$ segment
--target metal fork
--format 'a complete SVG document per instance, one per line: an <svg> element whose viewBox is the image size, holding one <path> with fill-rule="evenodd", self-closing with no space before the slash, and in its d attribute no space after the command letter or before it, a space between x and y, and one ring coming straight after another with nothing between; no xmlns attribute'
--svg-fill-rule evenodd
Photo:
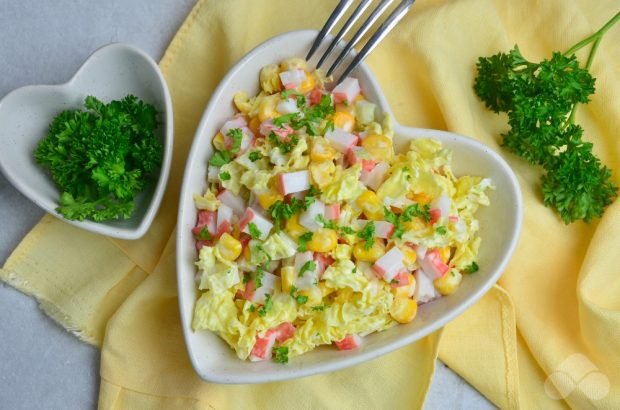
<svg viewBox="0 0 620 410"><path fill-rule="evenodd" d="M337 85L353 71L371 52L386 35L390 32L409 10L415 0L403 0L390 14L379 27L340 75L333 85ZM387 9L394 0L380 0L379 4L375 7L349 42L345 44L343 49L327 71L329 77L343 61L353 48ZM355 0L340 0L314 41L305 60L310 60L327 35L342 17ZM315 67L319 69L349 30L374 0L361 0L332 41Z"/></svg>

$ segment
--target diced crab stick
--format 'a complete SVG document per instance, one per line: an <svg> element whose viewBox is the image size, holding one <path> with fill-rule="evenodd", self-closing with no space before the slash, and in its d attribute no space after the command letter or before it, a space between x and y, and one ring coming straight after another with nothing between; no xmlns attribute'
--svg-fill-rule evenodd
<svg viewBox="0 0 620 410"><path fill-rule="evenodd" d="M308 99L311 105L314 105L319 103L321 99L324 94L323 93L320 89L316 88L310 92L309 97Z"/></svg>
<svg viewBox="0 0 620 410"><path fill-rule="evenodd" d="M300 111L299 106L298 108L296 100L288 99L284 100L282 100L277 104L276 109L279 113L284 114L290 114L295 113Z"/></svg>
<svg viewBox="0 0 620 410"><path fill-rule="evenodd" d="M442 260L438 249L434 249L427 252L424 258L419 261L420 265L423 269L426 274L432 279L437 279L442 277L449 271L449 266Z"/></svg>
<svg viewBox="0 0 620 410"><path fill-rule="evenodd" d="M276 341L280 344L293 337L295 333L296 329L292 323L288 322L284 322L279 325L273 329L276 337Z"/></svg>
<svg viewBox="0 0 620 410"><path fill-rule="evenodd" d="M424 245L419 244L419 245L412 244L408 245L411 246L415 249L416 253L417 260L422 260L425 256L428 250L428 248Z"/></svg>
<svg viewBox="0 0 620 410"><path fill-rule="evenodd" d="M199 235L204 228L206 228L210 235L215 235L217 232L217 213L212 211L200 210L197 216L197 222L195 226L192 231L195 235Z"/></svg>
<svg viewBox="0 0 620 410"><path fill-rule="evenodd" d="M230 232L232 229L232 224L233 212L232 208L231 208L226 205L222 204L218 209L217 216L217 234L221 235L226 232Z"/></svg>
<svg viewBox="0 0 620 410"><path fill-rule="evenodd" d="M233 129L241 129L247 127L247 122L242 116L238 116L224 123L225 124L221 127L220 131L224 137L228 137L228 133Z"/></svg>
<svg viewBox="0 0 620 410"><path fill-rule="evenodd" d="M318 275L316 263L315 264L314 269L305 270L302 274L302 268L309 262L313 261L313 253L308 251L296 254L295 259L295 271L297 276L295 282L295 287L302 290L310 289L313 285L314 287L318 281Z"/></svg>
<svg viewBox="0 0 620 410"><path fill-rule="evenodd" d="M390 167L388 163L384 162L379 162L369 171L363 169L360 177L360 181L365 185L371 189L375 191L381 186L386 177Z"/></svg>
<svg viewBox="0 0 620 410"><path fill-rule="evenodd" d="M300 214L299 221L300 224L309 230L314 232L323 226L317 221L317 216L325 214L325 204L319 200L315 200L305 211Z"/></svg>
<svg viewBox="0 0 620 410"><path fill-rule="evenodd" d="M376 165L377 161L371 158L367 151L363 147L357 146L353 146L346 152L346 159L349 165L354 165L360 163L362 167L362 171L370 172Z"/></svg>
<svg viewBox="0 0 620 410"><path fill-rule="evenodd" d="M400 249L396 247L393 247L373 264L373 269L377 275L379 277L385 280L386 282L390 282L400 271L405 269L403 262L404 255Z"/></svg>
<svg viewBox="0 0 620 410"><path fill-rule="evenodd" d="M325 138L329 141L334 148L340 152L346 154L348 150L357 144L358 140L357 136L341 129L336 129L328 131L325 135Z"/></svg>
<svg viewBox="0 0 620 410"><path fill-rule="evenodd" d="M333 89L332 94L334 98L334 103L340 103L345 101L351 104L355 99L361 92L361 90L358 79L351 77L347 77L337 86Z"/></svg>
<svg viewBox="0 0 620 410"><path fill-rule="evenodd" d="M334 204L325 205L324 216L326 220L338 220L340 217L340 204L336 203Z"/></svg>
<svg viewBox="0 0 620 410"><path fill-rule="evenodd" d="M334 259L329 255L324 253L320 253L316 252L314 256L314 259L317 266L317 275L320 279L320 277L328 267L334 263Z"/></svg>
<svg viewBox="0 0 620 410"><path fill-rule="evenodd" d="M408 271L401 271L390 281L390 285L395 288L397 287L401 287L406 286L410 284L409 276L407 272Z"/></svg>
<svg viewBox="0 0 620 410"><path fill-rule="evenodd" d="M361 346L362 340L361 336L355 334L351 334L346 336L345 338L339 341L333 341L334 345L340 350L350 350L358 348Z"/></svg>
<svg viewBox="0 0 620 410"><path fill-rule="evenodd" d="M289 138L287 137L295 131L291 128L288 124L283 124L282 126L278 126L274 125L272 120L269 119L260 124L259 131L260 134L266 137L272 132L276 135L282 139Z"/></svg>
<svg viewBox="0 0 620 410"><path fill-rule="evenodd" d="M255 343L250 354L249 359L254 362L257 361L261 361L271 359L272 354L272 350L276 340L276 336L275 332L268 330L265 335L261 337L257 335Z"/></svg>
<svg viewBox="0 0 620 410"><path fill-rule="evenodd" d="M376 221L374 222L375 228L375 236L379 238L388 239L389 239L392 234L394 230L394 226L392 223L385 221Z"/></svg>
<svg viewBox="0 0 620 410"><path fill-rule="evenodd" d="M253 223L259 231L260 235L258 239L265 240L268 236L270 232L274 225L266 218L253 209L248 207L239 222L239 228L242 232L250 234L250 229L249 224Z"/></svg>
<svg viewBox="0 0 620 410"><path fill-rule="evenodd" d="M414 274L416 285L414 296L418 303L425 303L430 301L440 296L436 290L434 286L433 282L426 274L423 269L418 269Z"/></svg>
<svg viewBox="0 0 620 410"><path fill-rule="evenodd" d="M441 218L448 218L449 216L451 201L449 197L443 192L440 196L431 202L430 208L431 223L435 223Z"/></svg>
<svg viewBox="0 0 620 410"><path fill-rule="evenodd" d="M310 176L309 171L303 170L299 171L279 174L278 179L279 187L282 194L285 195L292 193L304 191L310 189Z"/></svg>
<svg viewBox="0 0 620 410"><path fill-rule="evenodd" d="M241 217L244 213L246 208L244 200L240 197L235 195L230 191L225 189L216 196L220 200L222 205L225 205L232 209L233 213L239 217Z"/></svg>
<svg viewBox="0 0 620 410"><path fill-rule="evenodd" d="M293 89L299 87L303 81L305 81L307 78L305 71L301 69L294 69L292 70L284 71L279 74L280 79L282 83L286 89Z"/></svg>
<svg viewBox="0 0 620 410"><path fill-rule="evenodd" d="M255 279L252 279L247 282L244 292L244 298L255 303L264 304L266 301L266 295L268 294L273 295L275 289L280 287L280 278L274 274L264 271L263 270L261 281L261 286L257 288Z"/></svg>

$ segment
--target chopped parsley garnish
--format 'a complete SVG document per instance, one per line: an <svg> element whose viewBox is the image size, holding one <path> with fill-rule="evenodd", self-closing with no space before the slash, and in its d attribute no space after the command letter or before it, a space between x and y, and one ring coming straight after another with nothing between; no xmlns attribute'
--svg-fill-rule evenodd
<svg viewBox="0 0 620 410"><path fill-rule="evenodd" d="M296 103L297 107L301 109L305 107L306 105L306 97L303 95L297 95L296 99Z"/></svg>
<svg viewBox="0 0 620 410"><path fill-rule="evenodd" d="M250 235L252 239L260 239L260 238L262 235L262 233L256 225L255 223L251 222L248 225Z"/></svg>
<svg viewBox="0 0 620 410"><path fill-rule="evenodd" d="M350 235L355 234L355 230L352 228L348 226L341 226L340 228L339 226L339 231L343 234Z"/></svg>
<svg viewBox="0 0 620 410"><path fill-rule="evenodd" d="M313 260L309 260L303 264L298 275L299 277L303 277L306 271L314 271L316 268L316 264Z"/></svg>
<svg viewBox="0 0 620 410"><path fill-rule="evenodd" d="M436 232L441 235L445 235L447 232L447 230L445 226L440 226L436 228Z"/></svg>
<svg viewBox="0 0 620 410"><path fill-rule="evenodd" d="M278 346L280 347L275 347L273 350L275 354L274 360L279 363L285 364L288 363L288 354L289 352L288 347L282 346Z"/></svg>
<svg viewBox="0 0 620 410"><path fill-rule="evenodd" d="M252 304L252 305L249 306L248 310L251 312L255 312L256 310L256 306Z"/></svg>
<svg viewBox="0 0 620 410"><path fill-rule="evenodd" d="M361 239L366 241L364 248L366 250L370 250L374 243L375 226L373 221L368 221L364 227L361 231L357 232L357 236Z"/></svg>
<svg viewBox="0 0 620 410"><path fill-rule="evenodd" d="M277 232L279 232L282 227L282 224L287 220L291 218L294 214L306 209L305 203L297 198L293 197L289 203L285 203L284 201L280 200L276 201L268 210L269 214L273 220Z"/></svg>
<svg viewBox="0 0 620 410"><path fill-rule="evenodd" d="M313 234L314 233L310 231L303 234L298 237L299 244L297 250L300 252L305 252L307 249L307 243L312 240Z"/></svg>
<svg viewBox="0 0 620 410"><path fill-rule="evenodd" d="M333 121L334 120L329 120L326 122L323 132L324 130L324 134L325 133L336 130L335 129L335 125Z"/></svg>
<svg viewBox="0 0 620 410"><path fill-rule="evenodd" d="M211 240L213 239L207 228L208 227L203 227L198 234L197 237L198 240Z"/></svg>
<svg viewBox="0 0 620 410"><path fill-rule="evenodd" d="M231 137L233 141L231 151L234 154L238 153L240 149L243 137L243 133L241 129L239 128L235 128L228 131L227 136Z"/></svg>
<svg viewBox="0 0 620 410"><path fill-rule="evenodd" d="M393 279L389 282L392 284L398 284L400 283L399 280L395 279Z"/></svg>
<svg viewBox="0 0 620 410"><path fill-rule="evenodd" d="M280 93L282 99L288 99L290 96L295 95L301 95L296 90L292 89L287 89L289 90L285 90Z"/></svg>
<svg viewBox="0 0 620 410"><path fill-rule="evenodd" d="M299 115L299 113L290 113L274 118L273 121L273 125L277 126L278 127L282 127L285 123L289 123L293 120L297 118Z"/></svg>
<svg viewBox="0 0 620 410"><path fill-rule="evenodd" d="M316 197L320 195L320 192L318 188L317 188L313 185L311 185L309 190L306 193L304 199L304 205L306 209L311 205L313 204L316 198Z"/></svg>
<svg viewBox="0 0 620 410"><path fill-rule="evenodd" d="M394 228L390 238L396 238L401 239L405 231L405 228L402 223L411 221L413 217L420 217L426 222L430 221L430 208L428 204L421 207L417 204L413 204L409 206L399 215L395 213L388 208L384 206L384 214L385 220L393 224Z"/></svg>
<svg viewBox="0 0 620 410"><path fill-rule="evenodd" d="M255 288L258 289L261 287L262 287L262 280L264 277L264 270L259 266L256 271L255 276Z"/></svg>
<svg viewBox="0 0 620 410"><path fill-rule="evenodd" d="M469 274L477 272L479 270L479 266L478 265L475 261L470 264L463 269L463 272Z"/></svg>
<svg viewBox="0 0 620 410"><path fill-rule="evenodd" d="M273 120L274 125L280 127L286 123L288 123L295 130L299 130L305 127L307 134L313 136L320 135L317 126L329 116L335 112L330 95L323 94L319 103L307 108L305 106L305 96L302 100L299 95L296 99L297 105L301 110L301 112L288 114L278 117ZM280 94L288 98L291 94L284 94L286 91Z"/></svg>
<svg viewBox="0 0 620 410"><path fill-rule="evenodd" d="M310 309L313 311L324 311L324 309L328 306L323 304L324 305L321 305L315 306Z"/></svg>
<svg viewBox="0 0 620 410"><path fill-rule="evenodd" d="M296 300L296 303L300 305L306 304L308 300L308 296L296 294L298 290L294 285L291 288L290 292L289 292L291 297Z"/></svg>
<svg viewBox="0 0 620 410"><path fill-rule="evenodd" d="M419 206L419 204L412 204L405 209L401 215L401 218L406 222L410 221L414 217L418 217L422 218L425 222L429 222L431 218L430 213L430 206L427 204L422 207Z"/></svg>
<svg viewBox="0 0 620 410"><path fill-rule="evenodd" d="M273 301L270 294L266 294L265 297L265 304L258 310L259 316L264 317L272 309L273 305Z"/></svg>
<svg viewBox="0 0 620 410"><path fill-rule="evenodd" d="M254 162L261 159L262 157L261 153L258 151L253 151L249 153L248 157L250 160L250 161Z"/></svg>
<svg viewBox="0 0 620 410"><path fill-rule="evenodd" d="M243 275L243 283L246 284L251 280L251 274L248 272L244 272Z"/></svg>
<svg viewBox="0 0 620 410"><path fill-rule="evenodd" d="M268 136L269 141L276 147L278 147L282 153L286 154L291 152L295 147L299 141L299 137L293 133L286 141L280 140L274 132L270 132Z"/></svg>
<svg viewBox="0 0 620 410"><path fill-rule="evenodd" d="M220 180L222 181L226 181L231 179L231 176L229 172L221 172L219 175Z"/></svg>
<svg viewBox="0 0 620 410"><path fill-rule="evenodd" d="M233 156L231 152L227 150L223 150L225 151L216 151L213 155L208 161L209 165L215 166L216 167L220 167L232 161Z"/></svg>

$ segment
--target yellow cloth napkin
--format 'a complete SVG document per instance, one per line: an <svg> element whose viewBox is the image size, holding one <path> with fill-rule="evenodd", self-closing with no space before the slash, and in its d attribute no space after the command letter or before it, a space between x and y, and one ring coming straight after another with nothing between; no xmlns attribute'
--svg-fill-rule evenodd
<svg viewBox="0 0 620 410"><path fill-rule="evenodd" d="M450 130L476 138L504 156L519 176L525 203L524 227L516 253L501 280L486 296L442 331L382 358L342 371L286 382L255 386L226 386L203 383L192 371L182 339L177 306L174 259L174 229L179 187L186 155L196 127L209 96L229 67L255 45L274 35L293 29L319 28L336 1L302 1L200 0L173 40L161 63L173 97L175 121L175 150L170 181L159 215L146 236L138 241L119 241L84 232L47 215L27 236L0 270L0 278L39 300L45 312L84 340L102 347L100 408L117 408L420 408L428 388L437 355L501 408L573 407L578 408L620 408L620 256L616 249L620 240L620 205L617 200L597 223L565 226L541 202L538 184L539 172L499 147L497 136L507 128L505 117L487 112L472 92L475 59L508 50L517 42L525 56L535 60L548 56L552 50L563 50L594 31L619 10L617 0L596 1L418 0L409 14L367 60L385 92L396 117L402 124ZM620 25L604 39L592 69L597 79L597 92L588 106L580 107L577 116L602 161L614 170L615 182L619 184L620 156L617 132L620 126Z"/></svg>

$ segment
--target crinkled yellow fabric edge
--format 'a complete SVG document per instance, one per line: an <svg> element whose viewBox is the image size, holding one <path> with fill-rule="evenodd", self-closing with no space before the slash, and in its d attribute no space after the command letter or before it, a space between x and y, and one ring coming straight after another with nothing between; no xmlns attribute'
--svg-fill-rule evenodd
<svg viewBox="0 0 620 410"><path fill-rule="evenodd" d="M10 257L0 275L1 279L38 298L45 312L85 341L103 346L100 408L175 408L236 407L251 394L257 407L284 407L285 401L268 401L271 393L308 391L308 386L315 386L307 407L347 407L362 403L368 408L391 404L389 398L400 398L400 408L421 407L432 376L439 334L369 363L331 375L236 391L234 386L214 387L189 376L191 371L179 333L171 233L175 223L178 188L184 160L193 132L211 91L229 66L257 43L273 35L296 28L319 27L334 3L273 1L268 8L263 2L200 0L165 53L161 66L170 84L175 108L175 156L168 189L158 218L145 238L132 242L111 240L77 230L46 215ZM604 250L620 240L619 204L613 204L599 224L564 226L541 204L536 190L538 174L518 159L504 155L519 174L526 206L525 225L519 248L500 284L444 330L439 357L501 408L575 407L584 408L617 408L619 356L617 284L605 274L620 266L618 256ZM551 50L564 49L597 28L616 11L614 1L589 2L585 1L513 2L484 0L440 1L419 1L406 19L369 59L397 118L406 124L450 130L475 137L501 153L496 136L506 128L505 120L484 110L471 92L472 62L480 55L489 55L517 44L533 59L545 57ZM617 171L620 154L611 137L620 125L614 102L620 101L620 51L610 45L620 43L620 34L611 32L602 45L594 67L599 91L588 107L578 112L578 119L596 138L596 148L604 163ZM545 390L547 377L572 354L581 353L611 382L611 392L601 400L592 400L593 392L576 389L563 400L553 400ZM425 361L417 373L417 387L406 392L394 388L411 386L380 371L400 368L406 353ZM352 380L374 393L381 375L388 377L378 396L339 396L334 386ZM207 67L182 67L188 72L205 74L199 77L170 72L190 52L209 62ZM200 36L206 31L218 37L219 54ZM67 264L67 254L41 254L41 250L58 249L59 243L75 257ZM556 239L550 249L540 252L541 226L545 237ZM171 330L162 340L161 327ZM256 23L270 20L269 28ZM309 17L302 24L295 16ZM552 260L554 270L544 268ZM290 8L296 12L274 13ZM183 385L173 383L176 376Z"/></svg>

